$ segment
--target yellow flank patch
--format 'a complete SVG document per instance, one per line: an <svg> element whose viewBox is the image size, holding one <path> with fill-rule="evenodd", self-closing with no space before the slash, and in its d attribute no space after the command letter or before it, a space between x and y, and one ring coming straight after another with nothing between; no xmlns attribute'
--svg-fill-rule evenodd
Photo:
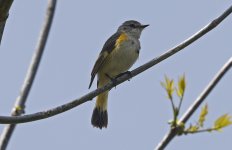
<svg viewBox="0 0 232 150"><path fill-rule="evenodd" d="M115 43L116 47L119 47L121 43L128 39L127 35L124 33L122 33L116 41L116 45Z"/></svg>

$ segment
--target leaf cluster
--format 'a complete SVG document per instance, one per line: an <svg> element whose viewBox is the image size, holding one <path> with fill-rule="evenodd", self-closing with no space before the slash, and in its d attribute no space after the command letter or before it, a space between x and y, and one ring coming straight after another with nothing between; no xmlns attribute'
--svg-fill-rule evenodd
<svg viewBox="0 0 232 150"><path fill-rule="evenodd" d="M177 85L175 86L174 80L169 78L166 75L165 77L165 81L163 82L161 82L162 87L164 88L168 96L167 97L170 101L172 106L173 114L173 120L169 121L169 123L171 126L171 128L179 129L177 131L178 136L179 135L183 135L198 133L203 132L222 131L222 129L230 125L232 125L232 116L231 116L228 114L226 114L222 115L215 120L213 125L211 127L207 128L204 127L205 122L209 111L208 109L208 105L206 103L202 108L200 114L196 123L194 124L190 124L189 127L186 128L184 123L178 121L178 117L181 107L183 100L186 87L186 84L185 75L183 75L179 77L179 79ZM179 102L177 106L175 105L173 96L175 90L179 100Z"/></svg>

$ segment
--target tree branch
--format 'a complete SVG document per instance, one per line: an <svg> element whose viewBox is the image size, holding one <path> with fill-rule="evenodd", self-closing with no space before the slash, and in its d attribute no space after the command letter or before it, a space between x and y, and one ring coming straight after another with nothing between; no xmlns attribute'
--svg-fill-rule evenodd
<svg viewBox="0 0 232 150"><path fill-rule="evenodd" d="M9 15L9 10L13 2L13 0L0 0L0 45L1 43L2 38L4 30L4 29L6 22L7 19Z"/></svg>
<svg viewBox="0 0 232 150"><path fill-rule="evenodd" d="M116 84L117 85L121 84L121 83L126 81L131 78L131 75L133 77L148 69L164 60L178 52L186 47L207 33L214 28L224 20L232 11L232 6L230 6L224 13L207 25L199 31L186 40L175 47L167 51L167 52L156 58L133 70L130 75L126 74L116 79L115 84L109 83L105 86L101 88L95 90L81 97L70 102L54 108L48 110L35 113L22 116L15 116L11 117L5 116L0 116L0 123L3 124L13 124L29 122L47 118L62 113L71 109L86 102L91 100L98 95L103 92L110 89Z"/></svg>
<svg viewBox="0 0 232 150"><path fill-rule="evenodd" d="M222 78L225 74L232 66L232 56L224 65L215 76L198 97L181 118L178 123L178 124L183 123L185 124L188 120L190 118L200 105L214 88L217 84ZM162 141L159 143L155 149L156 150L163 150L168 144L177 134L178 129L174 128L172 128L164 137Z"/></svg>
<svg viewBox="0 0 232 150"><path fill-rule="evenodd" d="M20 95L17 97L14 108L12 110L11 115L14 116L19 116L24 113L25 104L31 88L37 72L42 56L46 43L51 26L55 10L56 2L56 0L49 0L47 8L47 12L43 26L41 32L39 36L38 42L29 67L23 84L20 91ZM9 124L11 125L6 125L0 138L0 148L1 150L5 150L12 134L16 126L15 124Z"/></svg>

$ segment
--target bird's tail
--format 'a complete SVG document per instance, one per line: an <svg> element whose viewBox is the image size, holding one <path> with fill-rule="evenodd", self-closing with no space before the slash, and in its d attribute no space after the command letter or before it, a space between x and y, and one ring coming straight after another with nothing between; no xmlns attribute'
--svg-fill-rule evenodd
<svg viewBox="0 0 232 150"><path fill-rule="evenodd" d="M107 106L108 95L108 91L105 92L97 96L96 104L94 109L93 112L91 122L93 126L101 129L104 127L107 128L108 121Z"/></svg>
<svg viewBox="0 0 232 150"><path fill-rule="evenodd" d="M96 104L94 109L93 112L91 122L93 126L101 129L104 127L107 128L108 120L107 106L108 96L109 91L106 91L97 96ZM109 81L109 80L105 75L101 76L101 74L98 80L98 87L102 87L108 83Z"/></svg>

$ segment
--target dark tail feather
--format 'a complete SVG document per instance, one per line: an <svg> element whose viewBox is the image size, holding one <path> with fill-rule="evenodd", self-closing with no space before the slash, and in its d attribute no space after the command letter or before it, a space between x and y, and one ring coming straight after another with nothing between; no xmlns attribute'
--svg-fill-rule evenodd
<svg viewBox="0 0 232 150"><path fill-rule="evenodd" d="M108 117L107 110L102 110L96 107L95 107L93 111L91 122L93 126L101 129L104 127L107 128L108 121Z"/></svg>

